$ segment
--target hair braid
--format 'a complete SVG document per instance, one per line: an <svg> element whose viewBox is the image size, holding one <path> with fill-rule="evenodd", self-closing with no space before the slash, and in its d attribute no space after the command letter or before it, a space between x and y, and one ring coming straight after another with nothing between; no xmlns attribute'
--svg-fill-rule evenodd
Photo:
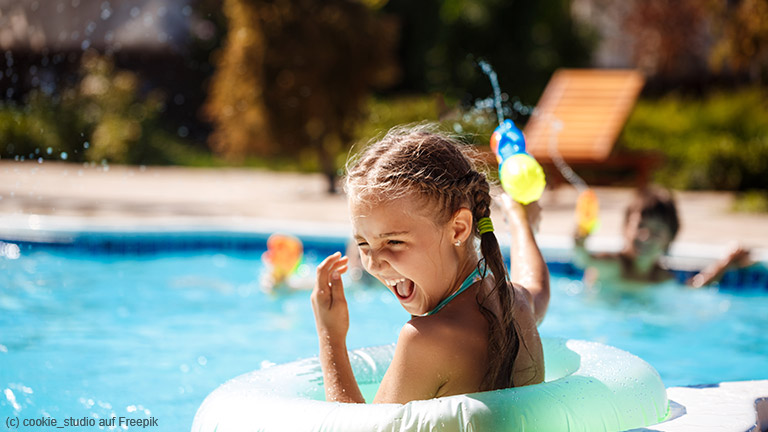
<svg viewBox="0 0 768 432"><path fill-rule="evenodd" d="M484 388L491 390L510 387L514 386L513 377L513 366L519 350L519 337L515 328L512 310L514 299L514 291L508 283L507 272L496 236L492 231L481 235L476 231L480 239L480 248L486 268L494 275L494 286L490 293L480 303L481 310L488 321L490 334L488 350L489 360L489 368L484 379ZM473 216L476 221L490 216L491 199L487 180L483 177L475 186L473 200ZM495 295L498 302L500 314L496 314L486 305L486 301Z"/></svg>

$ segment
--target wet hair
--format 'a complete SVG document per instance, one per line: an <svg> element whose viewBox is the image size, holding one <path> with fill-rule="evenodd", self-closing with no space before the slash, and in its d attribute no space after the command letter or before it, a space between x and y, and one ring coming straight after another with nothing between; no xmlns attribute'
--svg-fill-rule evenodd
<svg viewBox="0 0 768 432"><path fill-rule="evenodd" d="M670 242L674 239L679 230L680 226L676 205L672 194L669 190L655 186L648 186L643 188L638 189L633 199L627 207L625 213L624 223L626 227L632 214L639 213L643 219L650 218L658 218L670 229Z"/></svg>
<svg viewBox="0 0 768 432"><path fill-rule="evenodd" d="M362 154L348 163L345 188L350 199L371 203L378 203L408 196L416 196L435 209L431 213L436 224L446 224L459 209L466 208L471 211L475 227L473 231L474 237L480 239L480 249L482 257L478 265L482 275L487 268L495 276L495 286L485 297L478 297L478 304L489 325L489 338L488 351L489 367L484 378L481 391L513 387L513 366L519 350L519 338L512 311L514 291L508 281L507 273L497 239L492 231L479 235L477 221L490 215L491 202L490 185L485 175L475 167L471 148L450 136L437 132L437 127L429 124L393 128L383 137L370 144ZM500 317L487 306L486 300L496 295L501 310Z"/></svg>

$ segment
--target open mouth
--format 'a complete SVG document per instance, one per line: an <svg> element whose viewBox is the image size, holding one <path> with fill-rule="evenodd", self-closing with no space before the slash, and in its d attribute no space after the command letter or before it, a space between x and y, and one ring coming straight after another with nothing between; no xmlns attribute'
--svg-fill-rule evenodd
<svg viewBox="0 0 768 432"><path fill-rule="evenodd" d="M401 278L399 279L389 280L385 280L385 284L390 287L400 300L405 300L411 297L414 291L414 282L408 279Z"/></svg>

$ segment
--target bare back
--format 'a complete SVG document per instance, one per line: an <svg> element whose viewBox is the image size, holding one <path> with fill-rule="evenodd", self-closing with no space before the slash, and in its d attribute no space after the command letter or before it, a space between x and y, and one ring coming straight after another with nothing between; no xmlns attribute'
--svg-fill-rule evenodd
<svg viewBox="0 0 768 432"><path fill-rule="evenodd" d="M488 324L478 305L476 297L480 287L469 290L457 297L439 313L428 317L415 317L404 326L399 337L393 361L384 378L376 396L375 402L400 402L418 399L426 399L482 391L483 381L489 365L488 350ZM513 374L513 382L518 386L543 382L544 370L541 343L527 296L516 288L514 310L520 343Z"/></svg>

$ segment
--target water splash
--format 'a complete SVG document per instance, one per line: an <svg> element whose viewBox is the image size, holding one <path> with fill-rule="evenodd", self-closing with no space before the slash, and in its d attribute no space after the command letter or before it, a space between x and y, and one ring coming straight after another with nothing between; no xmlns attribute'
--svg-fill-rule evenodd
<svg viewBox="0 0 768 432"><path fill-rule="evenodd" d="M567 164L558 151L558 135L563 130L563 125L562 121L550 113L543 115L536 107L523 104L521 101L517 100L512 105L512 112L516 112L525 116L540 116L549 126L550 130L548 148L549 155L554 165L567 181L575 187L580 192L588 188L586 182ZM494 92L493 101L499 124L502 125L504 118L504 110L502 106L502 95L496 73L488 62L481 60L477 63L488 77L490 81ZM486 109L490 108L486 99L475 103L476 109Z"/></svg>
<svg viewBox="0 0 768 432"><path fill-rule="evenodd" d="M483 60L480 60L478 63L483 71L488 77L491 83L494 93L493 99L499 125L502 125L504 118L502 106L500 86L499 85L497 75L493 69L490 64Z"/></svg>

